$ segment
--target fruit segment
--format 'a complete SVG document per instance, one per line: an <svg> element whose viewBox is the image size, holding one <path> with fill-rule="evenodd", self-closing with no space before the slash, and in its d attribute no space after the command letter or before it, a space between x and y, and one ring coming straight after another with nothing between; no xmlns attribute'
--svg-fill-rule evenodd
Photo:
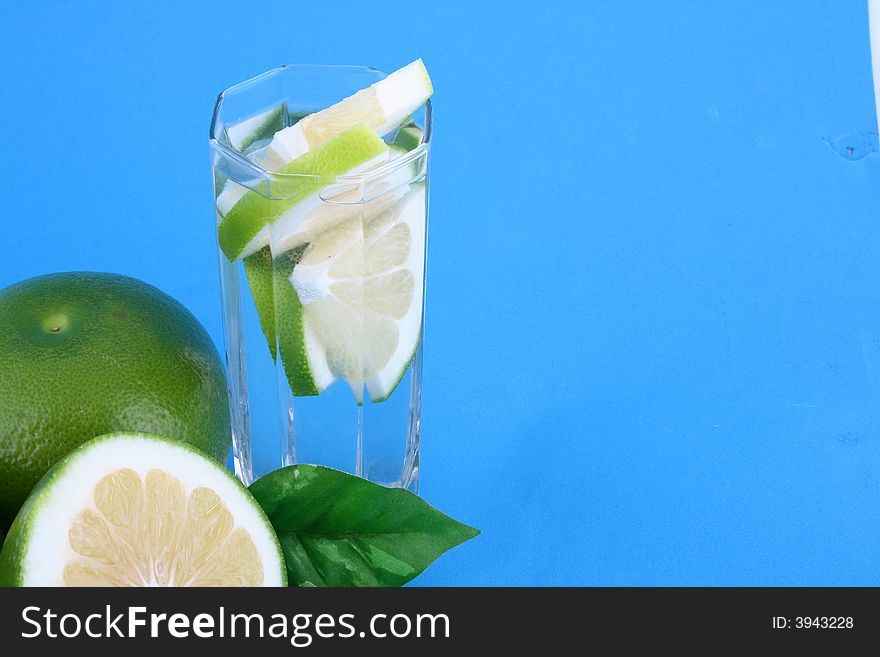
<svg viewBox="0 0 880 657"><path fill-rule="evenodd" d="M161 470L150 470L143 479L131 469L121 469L107 475L96 484L93 496L97 510L85 509L78 514L69 531L70 547L76 555L65 564L63 579L66 586L261 586L264 581L264 572L252 540L247 531L239 528L233 536L235 520L227 507L214 490L199 485L188 494L180 480Z"/></svg>
<svg viewBox="0 0 880 657"><path fill-rule="evenodd" d="M95 585L88 579L96 577L105 585L124 586L198 586L231 584L237 579L240 586L259 586L263 584L263 571L249 535L244 530L234 544L240 560L237 568L231 568L229 578L218 577L214 555L224 551L234 524L234 519L219 496L209 488L197 487L188 496L179 480L160 469L148 471L145 482L131 469L122 469L103 478L96 486L94 497L100 511L82 510L69 531L71 549L77 554L64 567L64 582L69 586Z"/></svg>

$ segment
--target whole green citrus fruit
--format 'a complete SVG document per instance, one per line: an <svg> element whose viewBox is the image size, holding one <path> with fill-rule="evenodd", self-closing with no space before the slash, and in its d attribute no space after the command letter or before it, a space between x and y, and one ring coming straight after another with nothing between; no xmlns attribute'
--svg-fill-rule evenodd
<svg viewBox="0 0 880 657"><path fill-rule="evenodd" d="M39 276L0 290L0 527L8 527L33 486L63 456L89 439L109 432L140 431L167 435L194 446L224 463L232 441L224 371L214 344L202 326L185 307L153 286L129 277L114 274L73 272Z"/></svg>

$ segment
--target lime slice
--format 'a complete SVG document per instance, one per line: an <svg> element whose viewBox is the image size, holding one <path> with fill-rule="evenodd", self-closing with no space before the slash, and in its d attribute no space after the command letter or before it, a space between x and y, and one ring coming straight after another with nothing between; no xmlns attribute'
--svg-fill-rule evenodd
<svg viewBox="0 0 880 657"><path fill-rule="evenodd" d="M286 111L286 105L282 104L278 107L240 122L228 128L226 132L231 146L243 154L253 163L268 169L273 162L266 161L267 143L261 143L260 147L247 151L256 142L266 142L277 132L286 127L285 114L290 123L300 120L304 115L294 115ZM216 169L215 171L215 192L217 192L216 205L218 213L223 216L247 193L249 188L233 180L223 179L218 182Z"/></svg>
<svg viewBox="0 0 880 657"><path fill-rule="evenodd" d="M240 143L248 146L269 136L274 136L270 143L248 154L248 159L266 171L280 171L286 164L351 127L363 123L375 131L381 137L393 132L399 125L408 124L395 135L391 144L407 152L421 143L422 131L411 122L411 114L425 102L434 91L423 62L419 59L391 74L381 81L326 109L310 114L289 114L289 120L296 122L282 130L277 121L283 122L283 112L277 115L265 113L244 121L229 129ZM231 180L226 182L216 199L216 206L219 214L224 217L248 191L247 187ZM277 132L267 134L269 126L277 126Z"/></svg>
<svg viewBox="0 0 880 657"><path fill-rule="evenodd" d="M369 218L387 209L402 197L409 188L409 184L421 173L419 167L414 163L413 166L397 166L388 171L383 168L365 173L357 184L339 183L326 187L296 205L273 221L270 230L270 242L274 253L281 253L300 246L315 239L330 228L355 218ZM391 145L388 150L389 160L404 155L403 151Z"/></svg>
<svg viewBox="0 0 880 657"><path fill-rule="evenodd" d="M274 220L269 228L271 247L265 247L242 260L262 330L274 361L276 357L276 339L282 343L283 361L295 395L317 394L335 379L331 376L320 377L317 384L305 374L299 358L302 354L299 340L294 339L297 320L286 326L284 332L276 334L276 312L273 299L277 293L288 310L280 313L287 319L298 314L299 303L287 279L291 272L279 277L274 275L272 253L283 254L299 249L331 228L354 218L366 220L390 208L410 189L409 183L424 175L418 162L414 162L412 166L397 166L387 172L377 171L353 187L344 183L330 186L302 201ZM392 158L405 154L404 150L393 145L388 148ZM365 192L371 197L369 201L359 202ZM275 268L280 267L283 260L276 258ZM286 346L291 344L297 345L292 349ZM327 371L323 366L318 371Z"/></svg>
<svg viewBox="0 0 880 657"><path fill-rule="evenodd" d="M34 490L14 521L0 555L0 586L285 586L286 570L277 538L262 510L250 494L227 470L189 447L163 437L146 434L124 433L102 436L83 445L54 466Z"/></svg>
<svg viewBox="0 0 880 657"><path fill-rule="evenodd" d="M274 288L274 303L278 345L281 352L281 360L292 394L299 396L318 395L337 379L329 367L324 352L304 322L303 308L299 298L288 280L306 247L286 252L275 259L273 280Z"/></svg>
<svg viewBox="0 0 880 657"><path fill-rule="evenodd" d="M396 203L372 216L357 215L333 227L310 242L293 268L290 280L301 306L301 354L307 362L299 371L326 372L347 381L359 404L363 401L365 388L371 400L377 402L386 399L397 386L414 354L421 331L426 196L424 184L414 184ZM316 390L326 382L314 380ZM280 294L276 282L276 300Z"/></svg>
<svg viewBox="0 0 880 657"><path fill-rule="evenodd" d="M357 174L382 162L360 160L351 153L340 156L348 147L335 141L356 127L365 127L380 136L389 133L402 123L411 123L410 116L434 91L423 62L419 59L391 74L379 82L328 108L302 117L293 125L276 131L269 144L250 155L252 160L265 170L284 174L309 172L326 177ZM297 189L291 203L282 208L272 202L272 211L255 211L253 206L264 204L258 199L253 198L247 187L229 180L218 195L216 202L218 212L222 218L220 226L221 247L231 261L254 253L267 244L266 233L261 230L275 217L253 221L265 214L281 213L303 199ZM266 135L267 130L283 121L283 107L247 120L230 129L240 144L250 144ZM330 148L329 157L318 158L351 165L346 169L330 168L326 171L316 171L313 162L303 162L302 158L316 150ZM421 130L408 126L398 131L394 146L409 151L421 142ZM314 193L317 188L311 188L304 196ZM271 195L280 196L276 188Z"/></svg>
<svg viewBox="0 0 880 657"><path fill-rule="evenodd" d="M404 152L408 152L414 149L420 145L423 137L423 133L422 129L412 122L407 125L400 128L391 143L392 149Z"/></svg>
<svg viewBox="0 0 880 657"><path fill-rule="evenodd" d="M317 193L338 176L355 174L386 161L388 156L388 146L363 124L349 129L284 166L278 172L282 174L297 174L270 184L262 183L254 190L247 191L241 198L222 218L218 226L218 238L221 249L230 261L234 261L258 251L269 243L269 224L298 203ZM266 198L267 193L275 198Z"/></svg>
<svg viewBox="0 0 880 657"><path fill-rule="evenodd" d="M270 138L277 132L285 127L285 106L282 104L251 117L228 127L226 131L230 145L239 152L245 151L257 141Z"/></svg>
<svg viewBox="0 0 880 657"><path fill-rule="evenodd" d="M276 357L276 342L273 269L273 261L270 247L266 246L255 253L243 259L243 264L251 294L258 316L261 328L274 361Z"/></svg>
<svg viewBox="0 0 880 657"><path fill-rule="evenodd" d="M408 170L396 170L380 183L396 186L370 202L343 204L305 201L298 205L295 211L282 216L271 226L272 244L243 259L244 268L262 330L273 359L276 360L276 345L281 344L282 359L292 392L297 396L319 394L336 379L330 372L320 349L316 349L302 321L301 304L289 281L294 266L306 245L334 226L352 220L367 220L387 210L409 190L408 182L414 175ZM273 259L272 250L281 254ZM335 196L337 200L348 193ZM279 299L276 311L275 298Z"/></svg>
<svg viewBox="0 0 880 657"><path fill-rule="evenodd" d="M389 75L384 79L325 109L306 116L293 125L276 133L267 147L261 166L270 169L291 161L355 125L364 124L378 135L383 136L408 119L433 93L432 84L422 60L418 59Z"/></svg>

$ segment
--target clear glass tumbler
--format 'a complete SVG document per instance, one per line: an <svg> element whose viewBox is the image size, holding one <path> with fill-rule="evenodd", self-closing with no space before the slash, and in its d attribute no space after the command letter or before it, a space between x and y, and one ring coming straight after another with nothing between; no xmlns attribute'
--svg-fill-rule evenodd
<svg viewBox="0 0 880 657"><path fill-rule="evenodd" d="M210 132L223 317L236 475L246 484L279 467L296 463L315 463L348 471L382 484L418 490L429 152L431 141L431 104L426 102L402 127L383 137L387 149L364 166L344 172L281 173L261 165L260 153L275 132L384 78L385 74L367 67L292 65L279 67L221 92L216 102ZM224 243L223 221L233 214L262 223L261 232L242 250Z"/></svg>

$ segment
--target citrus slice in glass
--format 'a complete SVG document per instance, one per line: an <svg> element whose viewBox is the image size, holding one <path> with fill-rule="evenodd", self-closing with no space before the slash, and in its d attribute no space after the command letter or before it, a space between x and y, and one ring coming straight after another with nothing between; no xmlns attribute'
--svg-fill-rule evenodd
<svg viewBox="0 0 880 657"><path fill-rule="evenodd" d="M406 121L433 94L433 87L423 61L419 59L394 72L378 82L327 108L306 116L291 126L277 132L267 147L261 165L267 168L282 166L355 125L363 124L380 136L384 136Z"/></svg>
<svg viewBox="0 0 880 657"><path fill-rule="evenodd" d="M295 291L300 308L302 345L296 357L304 360L293 368L301 372L323 372L347 380L359 404L363 402L366 392L374 403L387 399L401 380L415 352L421 332L424 265L426 193L424 184L407 185L406 192L388 207L373 215L357 214L314 238L304 249L293 267L289 280ZM315 381L315 388L326 387L326 381Z"/></svg>
<svg viewBox="0 0 880 657"><path fill-rule="evenodd" d="M356 174L388 160L388 146L364 125L356 125L284 166L277 172L283 175L268 183L260 183L257 188L246 192L220 220L218 227L218 239L221 250L231 262L257 252L269 243L269 224L298 204L312 197L339 176Z"/></svg>

